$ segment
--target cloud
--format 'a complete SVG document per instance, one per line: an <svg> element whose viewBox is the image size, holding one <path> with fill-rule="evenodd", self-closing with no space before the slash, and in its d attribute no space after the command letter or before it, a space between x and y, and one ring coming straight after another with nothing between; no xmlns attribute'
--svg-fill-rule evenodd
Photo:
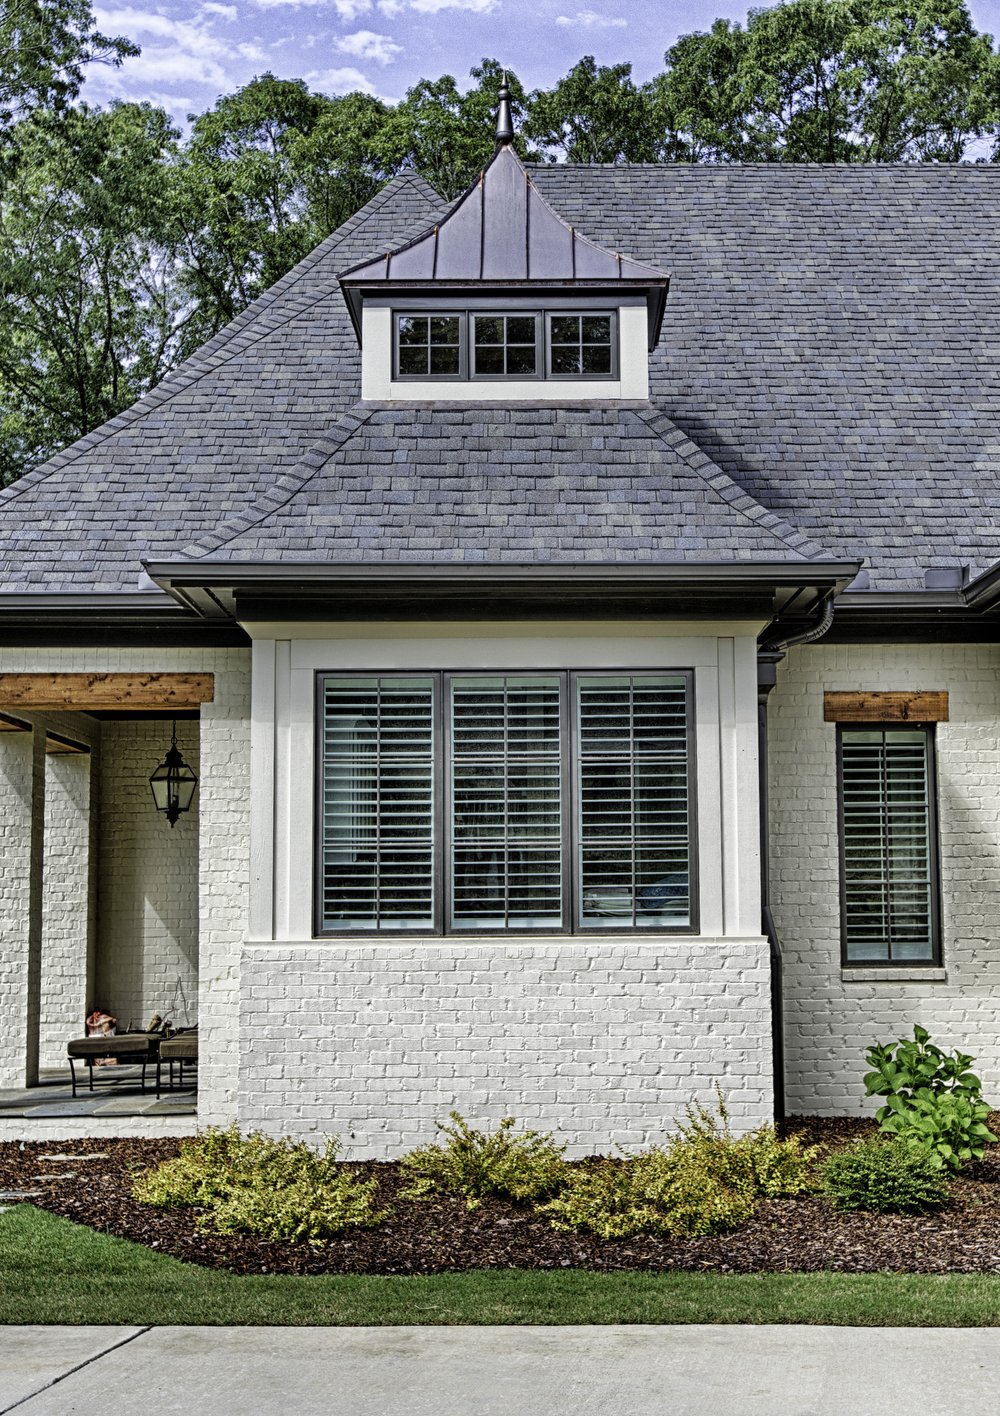
<svg viewBox="0 0 1000 1416"><path fill-rule="evenodd" d="M247 43L240 43L236 47L240 56L249 61L256 62L265 58L265 51L258 45Z"/></svg>
<svg viewBox="0 0 1000 1416"><path fill-rule="evenodd" d="M362 30L336 40L336 49L360 59L368 59L383 65L393 62L396 55L402 52L402 46L394 42L387 36L367 30Z"/></svg>
<svg viewBox="0 0 1000 1416"><path fill-rule="evenodd" d="M449 9L469 11L478 14L486 14L491 12L496 8L497 0L411 0L411 8L419 13L434 14Z"/></svg>
<svg viewBox="0 0 1000 1416"><path fill-rule="evenodd" d="M556 17L556 24L563 26L570 26L584 28L624 28L628 25L624 18L606 16L592 10L579 11L573 16L560 15Z"/></svg>
<svg viewBox="0 0 1000 1416"><path fill-rule="evenodd" d="M352 67L346 67L311 72L305 76L310 89L333 95L338 95L354 91L359 91L370 95L377 96L376 88L360 70Z"/></svg>
<svg viewBox="0 0 1000 1416"><path fill-rule="evenodd" d="M236 19L238 15L238 10L236 5L216 3L216 0L207 0L201 7L201 12L218 15L227 20L232 21Z"/></svg>
<svg viewBox="0 0 1000 1416"><path fill-rule="evenodd" d="M394 18L401 14L405 8L400 0L378 0L378 8L381 13L387 17Z"/></svg>
<svg viewBox="0 0 1000 1416"><path fill-rule="evenodd" d="M220 57L231 53L229 46L214 36L207 27L196 20L192 21L177 20L165 15L133 7L115 9L96 8L95 15L99 26L110 32L126 33L131 37L151 36L155 39L169 41L171 51L189 54L199 57L209 56ZM136 74L139 60L132 60L129 71Z"/></svg>
<svg viewBox="0 0 1000 1416"><path fill-rule="evenodd" d="M166 49L159 50L150 48L144 50L140 56L129 61L129 77L133 82L170 84L175 83L198 83L212 86L219 91L230 87L230 78L226 70L215 60Z"/></svg>

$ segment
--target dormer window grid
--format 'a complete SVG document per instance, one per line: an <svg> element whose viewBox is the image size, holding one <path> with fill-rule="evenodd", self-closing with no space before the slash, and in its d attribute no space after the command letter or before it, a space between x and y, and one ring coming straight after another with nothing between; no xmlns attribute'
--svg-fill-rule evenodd
<svg viewBox="0 0 1000 1416"><path fill-rule="evenodd" d="M617 309L510 309L482 308L451 310L441 307L425 313L399 309L393 310L393 378L400 381L579 381L617 379L619 375L618 323Z"/></svg>

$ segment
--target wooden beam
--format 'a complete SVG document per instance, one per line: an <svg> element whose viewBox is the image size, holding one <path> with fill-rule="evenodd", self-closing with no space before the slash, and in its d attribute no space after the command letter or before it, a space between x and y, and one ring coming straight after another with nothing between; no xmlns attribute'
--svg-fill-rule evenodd
<svg viewBox="0 0 1000 1416"><path fill-rule="evenodd" d="M831 722L873 723L923 723L949 721L949 697L947 691L869 691L837 692L824 692L824 721Z"/></svg>
<svg viewBox="0 0 1000 1416"><path fill-rule="evenodd" d="M2 714L0 714L0 732L10 732L23 733L32 731L31 725L18 719Z"/></svg>
<svg viewBox="0 0 1000 1416"><path fill-rule="evenodd" d="M47 732L45 739L45 755L58 755L87 754L90 750L87 746L73 741L55 733Z"/></svg>
<svg viewBox="0 0 1000 1416"><path fill-rule="evenodd" d="M0 708L83 710L126 709L137 712L192 709L214 699L214 675L207 673L164 673L0 673Z"/></svg>

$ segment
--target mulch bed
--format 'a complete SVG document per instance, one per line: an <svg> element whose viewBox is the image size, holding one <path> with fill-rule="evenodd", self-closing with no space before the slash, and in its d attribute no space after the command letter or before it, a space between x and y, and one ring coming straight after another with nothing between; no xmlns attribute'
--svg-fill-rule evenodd
<svg viewBox="0 0 1000 1416"><path fill-rule="evenodd" d="M527 1209L504 1201L486 1201L471 1213L460 1200L445 1198L418 1201L397 1199L402 1176L394 1163L354 1164L358 1173L379 1178L379 1204L395 1212L378 1227L315 1246L266 1241L244 1236L206 1236L195 1231L193 1210L158 1210L130 1198L133 1175L177 1153L177 1140L127 1140L0 1143L0 1190L41 1190L31 1202L51 1212L186 1261L243 1274L428 1274L490 1268L679 1271L738 1273L803 1271L952 1273L1000 1271L1000 1145L953 1184L950 1203L935 1215L916 1217L834 1212L821 1196L761 1201L754 1217L729 1235L680 1241L651 1237L611 1241L559 1232ZM804 1117L791 1127L806 1141L834 1149L875 1131L871 1121ZM89 1154L106 1151L106 1160L41 1162L42 1154ZM69 1175L73 1178L38 1180L39 1175Z"/></svg>

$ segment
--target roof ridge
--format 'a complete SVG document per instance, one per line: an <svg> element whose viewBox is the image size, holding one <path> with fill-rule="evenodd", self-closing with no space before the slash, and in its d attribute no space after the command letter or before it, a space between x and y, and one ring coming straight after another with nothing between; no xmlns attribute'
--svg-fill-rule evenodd
<svg viewBox="0 0 1000 1416"><path fill-rule="evenodd" d="M199 380L223 367L228 361L269 336L325 296L316 294L298 302L281 318L240 342L240 335L257 319L266 315L272 305L348 237L358 232L402 186L411 185L426 199L428 193L443 201L417 172L406 171L396 175L363 206L234 317L227 324L132 405L72 443L7 487L0 489L0 506L77 460L80 456L196 384Z"/></svg>
<svg viewBox="0 0 1000 1416"><path fill-rule="evenodd" d="M795 527L791 522L767 508L737 483L706 454L662 411L651 405L649 409L633 409L635 413L663 443L686 462L690 469L702 478L721 499L756 525L764 527L799 555L811 560L836 560L836 556Z"/></svg>
<svg viewBox="0 0 1000 1416"><path fill-rule="evenodd" d="M171 556L189 559L203 559L279 510L295 497L326 464L374 414L376 407L362 407L359 402L344 412L331 430L313 444L294 467L280 477L255 499L249 508L225 521L210 534L189 543Z"/></svg>

